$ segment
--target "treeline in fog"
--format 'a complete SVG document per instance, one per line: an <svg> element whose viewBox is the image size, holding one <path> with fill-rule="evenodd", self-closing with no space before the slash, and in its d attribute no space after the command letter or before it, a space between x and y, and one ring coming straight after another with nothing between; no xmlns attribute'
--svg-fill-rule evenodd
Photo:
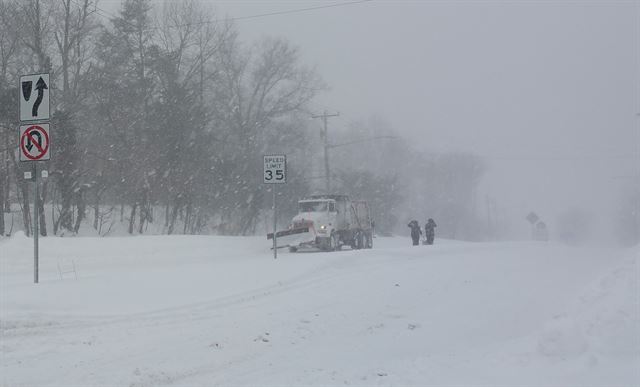
<svg viewBox="0 0 640 387"><path fill-rule="evenodd" d="M164 233L211 233L233 235L264 233L266 217L271 215L271 188L262 183L262 154L285 153L288 157L287 187L279 187L280 222L284 227L296 209L295 202L303 196L324 191L323 146L319 120L312 120L314 98L328 88L318 73L300 60L300 49L283 38L265 37L251 43L243 40L233 22L220 16L203 2L193 1L156 3L146 0L125 0L114 14L104 12L94 0L0 0L0 211L0 235L23 228L28 235L31 231L32 184L22 177L31 165L17 160L19 76L44 72L51 73L52 159L38 166L49 171L49 178L40 181L40 234L75 234L83 227L91 227L104 236L115 226L132 234L149 232L149 226ZM470 153L434 154L413 149L409 142L396 136L390 125L372 118L329 133L332 191L369 200L379 233L406 232L406 218L432 216L439 220L439 236L481 240L483 229L476 219L475 189L483 174L483 163Z"/></svg>

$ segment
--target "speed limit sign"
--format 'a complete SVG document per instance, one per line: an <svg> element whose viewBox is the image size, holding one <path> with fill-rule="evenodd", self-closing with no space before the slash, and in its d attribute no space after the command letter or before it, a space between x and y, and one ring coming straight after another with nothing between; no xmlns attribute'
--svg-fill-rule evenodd
<svg viewBox="0 0 640 387"><path fill-rule="evenodd" d="M286 183L286 155L264 155L264 171L263 182L269 184L279 184Z"/></svg>

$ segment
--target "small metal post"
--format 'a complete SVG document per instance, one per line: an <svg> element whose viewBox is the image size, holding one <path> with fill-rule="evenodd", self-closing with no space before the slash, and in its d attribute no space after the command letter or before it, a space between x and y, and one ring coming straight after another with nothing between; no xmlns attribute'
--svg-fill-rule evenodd
<svg viewBox="0 0 640 387"><path fill-rule="evenodd" d="M276 200L276 184L272 185L273 197L273 241L274 259L277 259L277 239L276 235L277 231L277 219Z"/></svg>
<svg viewBox="0 0 640 387"><path fill-rule="evenodd" d="M38 181L37 166L37 162L33 162L34 186L34 211L33 226L34 248L34 283L38 283L38 267L39 261L38 252L39 222L39 198Z"/></svg>

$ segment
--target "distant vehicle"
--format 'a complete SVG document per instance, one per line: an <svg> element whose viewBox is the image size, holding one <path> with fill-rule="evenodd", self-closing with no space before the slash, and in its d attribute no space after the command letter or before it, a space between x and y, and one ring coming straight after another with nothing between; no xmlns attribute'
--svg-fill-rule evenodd
<svg viewBox="0 0 640 387"><path fill-rule="evenodd" d="M346 195L314 195L298 201L298 213L293 219L288 229L276 232L277 248L288 247L290 251L294 252L301 248L314 248L326 251L333 251L340 250L345 244L354 249L373 248L373 224L367 201L352 200ZM273 233L267 234L267 239L273 239Z"/></svg>

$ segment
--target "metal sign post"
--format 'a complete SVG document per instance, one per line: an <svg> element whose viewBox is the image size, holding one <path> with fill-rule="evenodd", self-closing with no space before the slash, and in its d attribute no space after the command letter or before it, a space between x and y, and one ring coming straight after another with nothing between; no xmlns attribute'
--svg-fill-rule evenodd
<svg viewBox="0 0 640 387"><path fill-rule="evenodd" d="M286 183L286 155L266 155L263 157L264 163L263 183L267 184L282 184ZM276 186L272 186L273 200L273 243L274 259L277 259L277 217Z"/></svg>
<svg viewBox="0 0 640 387"><path fill-rule="evenodd" d="M33 122L27 125L21 125L19 131L19 139L20 161L33 162L32 170L34 185L33 216L34 262L34 284L39 282L39 194L37 161L50 160L50 141L49 130L50 108L49 73L22 75L20 81L19 114L21 122Z"/></svg>
<svg viewBox="0 0 640 387"><path fill-rule="evenodd" d="M39 245L38 241L39 235L39 189L38 184L37 163L33 163L34 183L34 212L33 228L34 238L34 283L38 284L39 280Z"/></svg>
<svg viewBox="0 0 640 387"><path fill-rule="evenodd" d="M526 216L526 220L531 224L531 235L532 239L535 239L535 225L537 221L538 223L539 218L537 214L535 212L531 212Z"/></svg>
<svg viewBox="0 0 640 387"><path fill-rule="evenodd" d="M272 204L273 212L273 243L274 259L277 259L277 221L276 192L276 188L275 184L272 188L273 198L273 206Z"/></svg>

